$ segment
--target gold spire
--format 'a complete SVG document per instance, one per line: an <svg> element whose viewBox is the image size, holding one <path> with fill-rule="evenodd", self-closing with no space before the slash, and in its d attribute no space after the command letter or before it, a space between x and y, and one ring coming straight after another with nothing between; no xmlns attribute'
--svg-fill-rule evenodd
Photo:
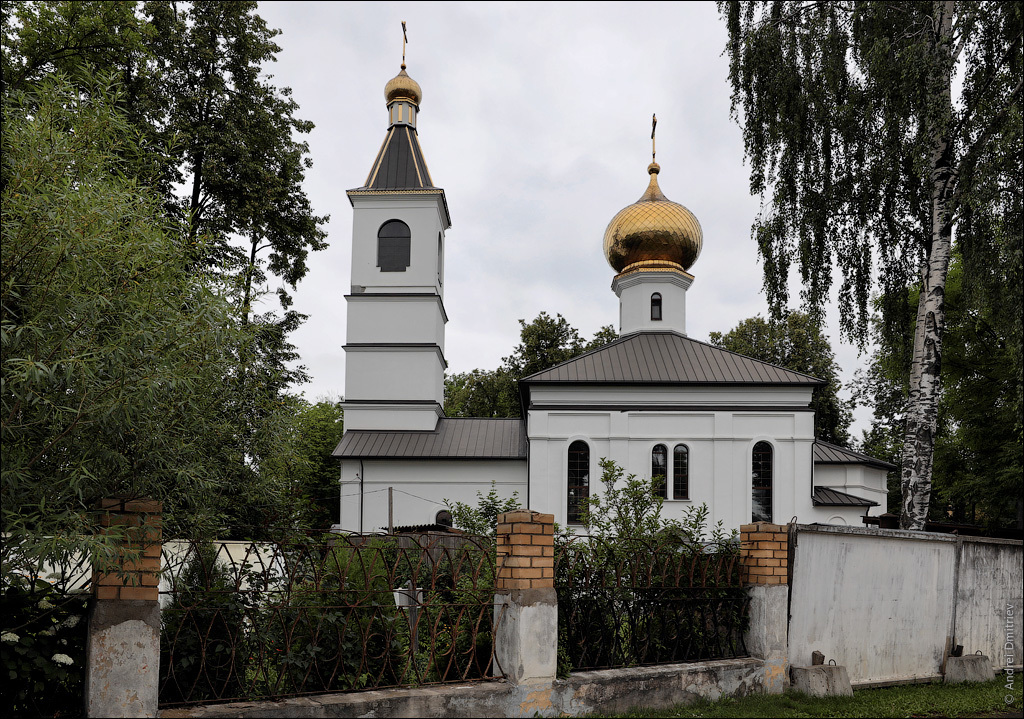
<svg viewBox="0 0 1024 719"><path fill-rule="evenodd" d="M624 208L615 215L607 227L604 237L604 253L611 266L621 274L637 271L669 270L686 271L696 260L702 248L702 230L695 216L682 205L668 200L658 185L659 165L654 161L655 151L654 139L657 120L652 115L652 161L648 167L650 178L648 188L637 202Z"/></svg>

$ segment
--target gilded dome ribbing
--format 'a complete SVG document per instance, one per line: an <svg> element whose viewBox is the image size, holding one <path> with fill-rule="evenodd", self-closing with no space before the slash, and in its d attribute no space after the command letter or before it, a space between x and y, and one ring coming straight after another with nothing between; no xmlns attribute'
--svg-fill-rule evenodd
<svg viewBox="0 0 1024 719"><path fill-rule="evenodd" d="M418 83L407 74L405 65L403 62L400 73L390 80L385 87L385 95L387 104L397 100L407 100L418 106L421 102L422 96L422 92Z"/></svg>
<svg viewBox="0 0 1024 719"><path fill-rule="evenodd" d="M687 271L697 259L702 247L702 229L695 216L685 207L668 199L659 188L657 178L660 166L653 162L649 165L650 182L646 191L637 202L624 208L615 215L607 227L604 237L604 253L611 266L618 272L646 269L651 270L671 269Z"/></svg>

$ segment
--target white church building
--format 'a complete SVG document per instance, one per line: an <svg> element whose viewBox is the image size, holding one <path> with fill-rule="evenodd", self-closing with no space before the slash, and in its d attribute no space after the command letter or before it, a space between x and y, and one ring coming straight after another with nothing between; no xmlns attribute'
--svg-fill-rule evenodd
<svg viewBox="0 0 1024 719"><path fill-rule="evenodd" d="M444 415L445 332L444 279L445 233L451 223L444 190L434 185L418 142L417 119L422 92L403 66L384 88L390 127L363 186L347 192L353 208L351 289L347 301L345 432L333 455L341 462L341 530L371 532L388 527L389 515L396 526L444 523L443 500L473 503L494 484L502 497L517 492L523 507L552 514L562 525L578 525L581 499L601 491L599 459L608 458L639 478L662 477L663 517L679 517L687 507L706 503L712 520L733 529L752 521L859 524L863 515L885 512L887 463L815 439L811 393L821 380L696 341L686 336L686 292L695 278L689 271L702 250L702 229L692 212L665 197L658 186L659 165L649 165L649 186L640 199L614 215L604 236L604 252L614 272L612 288L620 300L618 340L519 381L523 418L449 418Z"/></svg>

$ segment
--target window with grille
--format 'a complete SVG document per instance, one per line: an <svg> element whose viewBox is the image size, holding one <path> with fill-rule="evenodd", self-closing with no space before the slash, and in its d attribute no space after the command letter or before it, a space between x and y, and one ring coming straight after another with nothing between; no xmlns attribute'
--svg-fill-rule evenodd
<svg viewBox="0 0 1024 719"><path fill-rule="evenodd" d="M404 222L397 220L390 220L382 225L378 232L378 243L377 264L382 272L404 272L410 265L411 243L411 235L409 227Z"/></svg>
<svg viewBox="0 0 1024 719"><path fill-rule="evenodd" d="M589 446L583 440L577 440L570 444L568 452L568 468L567 497L568 501L567 522L571 524L580 524L587 505L586 501L589 497L589 474L590 470L589 455Z"/></svg>
<svg viewBox="0 0 1024 719"><path fill-rule="evenodd" d="M772 522L772 516L773 448L768 442L761 441L755 444L752 454L752 522Z"/></svg>
<svg viewBox="0 0 1024 719"><path fill-rule="evenodd" d="M667 446L659 444L652 449L651 475L653 483L653 491L655 495L665 498L666 496L667 466L668 458Z"/></svg>
<svg viewBox="0 0 1024 719"><path fill-rule="evenodd" d="M683 444L677 444L673 450L673 499L680 500L684 500L689 499L688 470L688 447Z"/></svg>

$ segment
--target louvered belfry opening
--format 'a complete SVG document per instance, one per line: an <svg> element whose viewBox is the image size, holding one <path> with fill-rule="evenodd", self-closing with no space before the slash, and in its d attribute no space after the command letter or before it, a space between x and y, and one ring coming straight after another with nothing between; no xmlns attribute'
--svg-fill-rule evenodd
<svg viewBox="0 0 1024 719"><path fill-rule="evenodd" d="M382 272L403 272L410 266L411 246L411 233L407 224L399 220L390 220L382 225L378 232L378 253L377 264Z"/></svg>

